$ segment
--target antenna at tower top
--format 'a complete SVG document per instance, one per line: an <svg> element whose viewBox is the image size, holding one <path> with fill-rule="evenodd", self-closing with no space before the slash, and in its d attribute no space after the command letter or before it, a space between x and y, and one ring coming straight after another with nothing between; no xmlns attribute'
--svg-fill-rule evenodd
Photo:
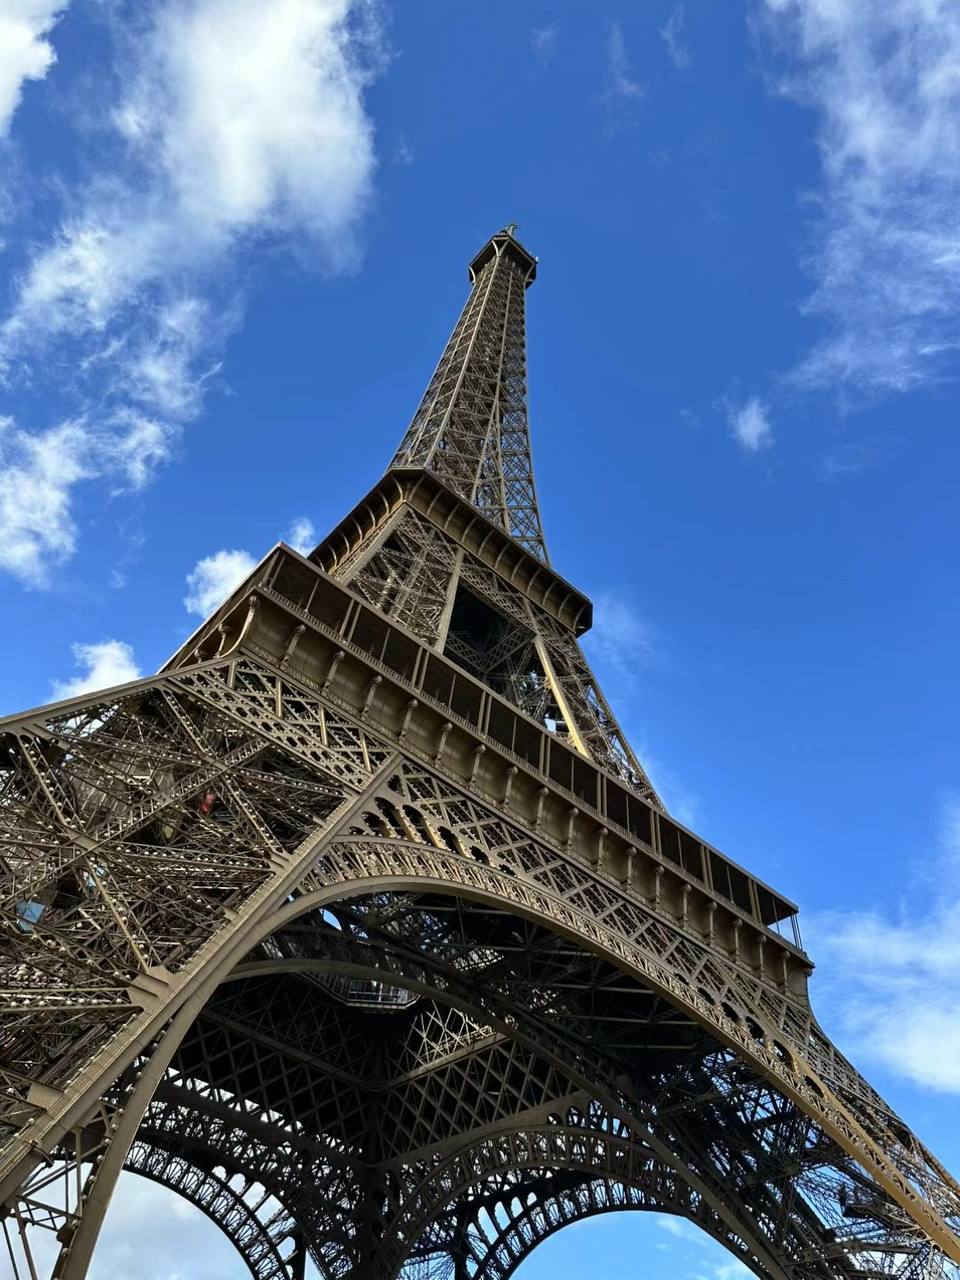
<svg viewBox="0 0 960 1280"><path fill-rule="evenodd" d="M514 236L520 224L515 221L510 221L504 228L504 232L510 236Z"/></svg>

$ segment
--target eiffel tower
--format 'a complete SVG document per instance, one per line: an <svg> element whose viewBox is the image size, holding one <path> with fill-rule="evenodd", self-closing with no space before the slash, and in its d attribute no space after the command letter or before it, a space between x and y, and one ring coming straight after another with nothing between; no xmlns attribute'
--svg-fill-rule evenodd
<svg viewBox="0 0 960 1280"><path fill-rule="evenodd" d="M223 1229L256 1280L298 1280L311 1260L322 1277L356 1280L506 1280L538 1243L570 1222L613 1210L646 1209L690 1219L764 1280L941 1280L959 1272L960 1187L823 1033L812 1012L794 905L668 815L622 732L577 642L591 624L591 603L549 565L531 466L526 403L525 298L538 266L510 226L492 237L470 263L471 294L388 472L307 558L279 543L156 676L0 721L0 1001L0 1205L12 1274L34 1277L39 1239L59 1280L84 1277L119 1173L130 1169L183 1195Z"/></svg>

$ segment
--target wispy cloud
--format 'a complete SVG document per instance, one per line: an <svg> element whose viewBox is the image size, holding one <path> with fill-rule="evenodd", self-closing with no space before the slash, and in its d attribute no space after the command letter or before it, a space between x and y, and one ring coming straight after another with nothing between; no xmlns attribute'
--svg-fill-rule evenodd
<svg viewBox="0 0 960 1280"><path fill-rule="evenodd" d="M692 64L692 56L684 41L683 37L686 15L685 4L680 2L671 13L664 25L658 30L664 42L668 55L676 68L680 70L687 70Z"/></svg>
<svg viewBox="0 0 960 1280"><path fill-rule="evenodd" d="M8 497L0 531L27 529L16 554L0 554L0 564L36 584L72 553L76 540L73 488L83 480L146 484L158 464L169 458L183 426L199 413L228 335L242 318L242 266L254 252L286 245L328 271L350 270L359 262L358 226L369 201L374 165L372 130L363 95L383 56L365 0L162 0L147 11L121 0L102 9L112 17L116 75L102 75L103 85L121 84L118 96L98 102L101 148L82 180L64 191L62 217L52 236L26 260L11 309L0 326L0 368L9 388L29 384L41 363L73 378L78 407L70 421L72 465L55 469L44 462L47 436L22 423L6 427L8 448L33 462L48 507L57 513L50 534L40 528L35 504Z"/></svg>
<svg viewBox="0 0 960 1280"><path fill-rule="evenodd" d="M656 1225L662 1230L675 1238L698 1243L701 1238L700 1229L684 1218L666 1215L656 1217Z"/></svg>
<svg viewBox="0 0 960 1280"><path fill-rule="evenodd" d="M827 913L809 923L806 931L820 963L812 992L815 1004L820 999L859 1052L919 1085L960 1095L960 795L951 795L943 806L938 848L910 885L904 875L903 906L896 913L873 910Z"/></svg>
<svg viewBox="0 0 960 1280"><path fill-rule="evenodd" d="M402 134L398 140L393 152L392 157L394 164L407 167L413 164L415 159L415 154L412 146L407 138Z"/></svg>
<svg viewBox="0 0 960 1280"><path fill-rule="evenodd" d="M954 0L849 0L841 4L818 0L763 0L757 11L778 55L774 72L776 89L811 107L817 118L822 180L813 207L816 211L805 266L815 282L806 310L823 323L823 337L794 372L800 384L868 395L914 388L956 373L960 312L960 168L955 161L960 149L960 10Z"/></svg>
<svg viewBox="0 0 960 1280"><path fill-rule="evenodd" d="M0 137L6 134L21 98L25 81L44 79L55 60L54 50L47 37L67 5L68 0L6 0L0 19Z"/></svg>
<svg viewBox="0 0 960 1280"><path fill-rule="evenodd" d="M740 404L727 399L724 403L728 424L735 439L746 452L756 454L769 447L773 440L773 431L769 415L769 407L760 399L754 395Z"/></svg>
<svg viewBox="0 0 960 1280"><path fill-rule="evenodd" d="M660 661L660 645L656 632L633 601L617 592L601 591L595 595L594 625L584 638L584 650L633 748L671 813L687 825L693 825L699 813L699 801L672 768L660 757L655 743L650 743L643 716L643 673Z"/></svg>
<svg viewBox="0 0 960 1280"><path fill-rule="evenodd" d="M752 1274L740 1260L722 1253L717 1244L694 1223L678 1216L658 1215L655 1220L658 1227L672 1238L675 1243L660 1243L656 1247L671 1252L682 1251L685 1268L696 1280L745 1280Z"/></svg>
<svg viewBox="0 0 960 1280"><path fill-rule="evenodd" d="M558 24L553 24L531 28L529 34L531 50L539 63L544 66L551 61L556 49L559 30Z"/></svg>
<svg viewBox="0 0 960 1280"><path fill-rule="evenodd" d="M597 659L624 686L635 684L639 670L649 666L653 660L655 649L653 630L632 601L611 592L600 592L595 599L594 622L588 636L588 646Z"/></svg>
<svg viewBox="0 0 960 1280"><path fill-rule="evenodd" d="M54 682L51 688L51 696L55 699L64 699L138 679L141 674L130 645L114 639L109 639L100 642L87 644L77 643L72 646L72 653L75 663L82 669L78 674L63 681Z"/></svg>
<svg viewBox="0 0 960 1280"><path fill-rule="evenodd" d="M608 31L606 58L606 82L602 99L614 123L622 123L625 118L624 112L644 98L647 87L635 77L627 49L622 26L617 22L612 22Z"/></svg>
<svg viewBox="0 0 960 1280"><path fill-rule="evenodd" d="M820 479L829 482L837 481L845 477L871 470L880 463L880 451L875 445L861 442L848 442L820 459L818 473Z"/></svg>

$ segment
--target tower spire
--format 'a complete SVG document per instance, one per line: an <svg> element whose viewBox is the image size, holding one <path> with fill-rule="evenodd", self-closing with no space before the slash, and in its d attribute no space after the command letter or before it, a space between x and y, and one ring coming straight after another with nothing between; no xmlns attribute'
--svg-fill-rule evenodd
<svg viewBox="0 0 960 1280"><path fill-rule="evenodd" d="M526 399L525 292L536 276L537 261L514 236L518 223L512 222L489 239L470 264L471 292L413 419L388 470L428 469L544 562L548 562L533 477Z"/></svg>

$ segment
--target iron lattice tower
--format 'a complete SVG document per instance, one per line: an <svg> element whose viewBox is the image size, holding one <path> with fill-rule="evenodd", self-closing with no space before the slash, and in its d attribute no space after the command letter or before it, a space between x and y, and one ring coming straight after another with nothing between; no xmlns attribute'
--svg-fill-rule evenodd
<svg viewBox="0 0 960 1280"><path fill-rule="evenodd" d="M1 721L0 1199L11 1264L29 1274L30 1241L51 1227L61 1247L52 1274L65 1280L84 1276L117 1174L130 1168L184 1194L225 1230L258 1280L302 1277L309 1256L325 1277L505 1280L538 1242L570 1221L617 1208L653 1209L689 1217L765 1280L941 1280L960 1264L960 1188L827 1038L812 1014L793 905L667 815L621 732L577 644L592 619L589 601L549 567L532 476L526 419L524 301L537 264L508 229L493 236L471 264L472 291L415 418L385 476L307 559L279 544L157 676Z"/></svg>

